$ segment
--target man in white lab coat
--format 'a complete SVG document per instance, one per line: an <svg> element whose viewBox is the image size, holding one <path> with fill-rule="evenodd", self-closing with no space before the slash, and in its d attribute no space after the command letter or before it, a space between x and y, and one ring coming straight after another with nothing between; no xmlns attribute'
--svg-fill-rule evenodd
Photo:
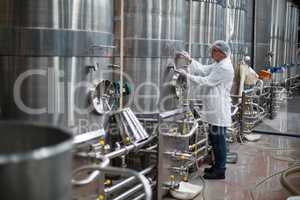
<svg viewBox="0 0 300 200"><path fill-rule="evenodd" d="M215 159L215 161L212 167L205 169L204 179L225 179L226 163L226 154L227 150L226 145L226 138L227 130L231 125L231 101L230 92L234 76L234 70L230 58L230 53L231 53L229 45L224 41L215 41L212 46L212 58L214 59L215 63L211 65L204 66L192 59L188 55L184 56L191 61L188 72L182 69L178 70L181 75L186 77L191 83L191 90L194 93L201 91L200 97L203 102L203 114L204 120L208 122L209 126L209 138L211 142Z"/></svg>

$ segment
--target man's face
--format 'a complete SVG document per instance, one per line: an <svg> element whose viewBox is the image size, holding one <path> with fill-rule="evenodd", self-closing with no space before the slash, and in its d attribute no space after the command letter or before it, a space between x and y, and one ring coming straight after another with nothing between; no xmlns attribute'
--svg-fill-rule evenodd
<svg viewBox="0 0 300 200"><path fill-rule="evenodd" d="M216 62L220 62L222 60L226 58L226 55L221 51L217 48L213 47L212 48L212 57Z"/></svg>

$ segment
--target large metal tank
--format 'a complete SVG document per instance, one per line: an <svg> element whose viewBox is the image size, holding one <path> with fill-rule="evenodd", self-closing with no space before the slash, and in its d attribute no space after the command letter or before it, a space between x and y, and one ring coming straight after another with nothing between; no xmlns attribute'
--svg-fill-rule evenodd
<svg viewBox="0 0 300 200"><path fill-rule="evenodd" d="M299 17L299 13L298 9L295 5L290 2L287 2L286 11L286 21L285 26L284 45L284 63L287 64L296 64L296 57L298 38L298 33L297 28L298 30Z"/></svg>
<svg viewBox="0 0 300 200"><path fill-rule="evenodd" d="M299 61L297 61L297 54L299 54L298 50L298 46L299 28L299 8L297 6L293 5L292 8L292 22L293 26L291 36L291 43L292 49L291 47L292 55L291 62L289 63L294 64L299 64Z"/></svg>
<svg viewBox="0 0 300 200"><path fill-rule="evenodd" d="M286 2L286 12L285 25L284 42L284 63L289 64L291 63L291 56L290 52L291 44L291 37L293 21L292 18L292 3L290 2Z"/></svg>
<svg viewBox="0 0 300 200"><path fill-rule="evenodd" d="M246 0L227 0L226 3L226 11L225 15L226 19L226 39L229 43L231 47L232 55L232 61L234 66L236 66L246 52L245 38L246 16Z"/></svg>
<svg viewBox="0 0 300 200"><path fill-rule="evenodd" d="M271 14L272 16L271 21L271 25L270 46L270 50L273 54L273 56L271 61L271 65L273 66L280 65L284 64L284 50L283 52L284 46L284 36L285 32L286 14L286 0L272 0Z"/></svg>
<svg viewBox="0 0 300 200"><path fill-rule="evenodd" d="M201 1L193 1L192 34L192 57L204 64L208 64L212 62L210 46L214 41L219 40L224 40L225 38L224 16L225 12L224 7L224 1L217 0L213 1L199 0Z"/></svg>
<svg viewBox="0 0 300 200"><path fill-rule="evenodd" d="M245 55L252 56L252 52L253 34L253 22L254 18L253 14L253 0L246 0L246 8L245 6L246 11L246 15L245 32ZM252 57L251 59L253 59Z"/></svg>
<svg viewBox="0 0 300 200"><path fill-rule="evenodd" d="M125 0L125 30L124 43L125 47L124 52L124 72L126 80L131 84L133 89L130 98L127 99L125 106L130 106L136 112L156 112L160 110L168 110L176 107L177 100L168 85L169 75L167 65L172 62L176 50L184 50L185 28L185 0ZM116 37L119 36L119 25L120 19L116 24ZM119 5L116 4L115 14L120 17ZM118 61L119 52L116 52L116 58ZM119 44L119 37L116 43Z"/></svg>
<svg viewBox="0 0 300 200"><path fill-rule="evenodd" d="M69 134L64 131L53 128L16 123L0 122L0 130L1 134L0 145L0 199L7 200L65 200L69 200L72 198L71 193L71 159L72 155L71 151L72 147L72 139L71 134Z"/></svg>
<svg viewBox="0 0 300 200"><path fill-rule="evenodd" d="M270 9L272 5L272 0L258 0L259 1L256 1L255 11L256 9L255 18L255 53L254 64L256 68L258 71L264 68L261 66L264 66L268 64L268 62L267 55L270 50L270 45L271 23L271 14Z"/></svg>
<svg viewBox="0 0 300 200"><path fill-rule="evenodd" d="M112 31L113 25L113 0L75 0L71 1L49 0L28 0L24 1L14 0L1 0L0 6L0 75L2 82L0 92L2 112L5 119L19 119L71 128L77 133L84 132L101 127L103 118L88 109L89 105L88 100L89 88L92 82L101 79L110 79L111 75L107 66L111 64L113 37Z"/></svg>
<svg viewBox="0 0 300 200"><path fill-rule="evenodd" d="M192 32L192 57L200 61L201 63L206 64L212 62L211 55L210 44L217 40L225 40L225 25L224 18L225 16L224 1L216 0L211 1L203 0L193 1Z"/></svg>

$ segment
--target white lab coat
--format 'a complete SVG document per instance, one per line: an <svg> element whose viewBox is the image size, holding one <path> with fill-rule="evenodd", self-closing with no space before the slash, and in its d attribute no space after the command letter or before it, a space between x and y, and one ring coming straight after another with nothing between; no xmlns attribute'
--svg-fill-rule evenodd
<svg viewBox="0 0 300 200"><path fill-rule="evenodd" d="M230 58L226 58L218 63L210 65L201 65L198 61L193 60L188 69L187 79L191 82L189 83L190 91L190 98L195 99L199 99L203 101L203 116L205 121L212 125L224 127L230 127L232 122L231 119L231 101L230 92L234 76L234 70Z"/></svg>

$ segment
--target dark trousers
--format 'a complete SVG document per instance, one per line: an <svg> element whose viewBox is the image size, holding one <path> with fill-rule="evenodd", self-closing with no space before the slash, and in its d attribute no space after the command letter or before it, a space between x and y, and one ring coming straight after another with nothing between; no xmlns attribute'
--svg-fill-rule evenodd
<svg viewBox="0 0 300 200"><path fill-rule="evenodd" d="M214 166L215 170L219 171L220 172L225 172L226 170L226 163L227 151L226 142L227 128L225 127L221 127L217 126L209 125L209 139L211 143L213 150L213 152L215 157L215 161Z"/></svg>

